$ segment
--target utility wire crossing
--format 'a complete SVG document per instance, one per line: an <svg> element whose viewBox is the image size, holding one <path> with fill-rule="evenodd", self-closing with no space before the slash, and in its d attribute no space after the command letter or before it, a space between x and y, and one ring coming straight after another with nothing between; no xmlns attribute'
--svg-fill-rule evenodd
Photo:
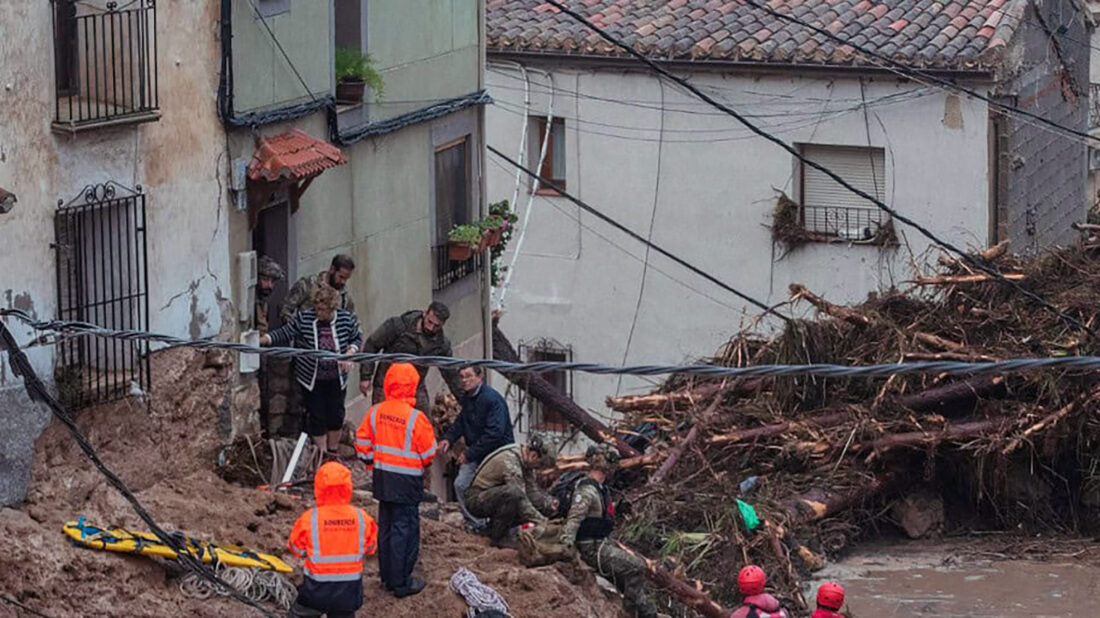
<svg viewBox="0 0 1100 618"><path fill-rule="evenodd" d="M979 270L1038 304L1074 328L1085 332L1093 338L1100 338L1100 334L1076 318L1064 312L1042 297L1017 283L1005 278L1003 274L980 258L976 258L953 244L939 237L918 222L900 213L877 198L853 185L835 172L804 156L800 151L776 136L762 129L732 108L721 103L705 93L686 79L670 72L625 42L609 33L576 11L569 8L557 0L546 0L546 2L590 29L602 38L623 50L657 74L671 81L705 102L731 116L752 132L788 152L803 164L819 171L850 192L866 200L893 218L914 229L926 238L955 254L970 267Z"/></svg>
<svg viewBox="0 0 1100 618"><path fill-rule="evenodd" d="M471 365L513 373L543 373L566 370L601 375L622 375L645 376L679 374L710 378L773 377L807 375L822 377L861 377L878 378L899 375L934 374L965 375L1018 373L1039 370L1066 370L1090 372L1100 370L1100 356L1036 357L1028 357L989 362L931 361L853 366L830 364L782 364L729 367L709 365L644 365L612 366L595 363L555 362L515 363L497 360L382 353L360 353L352 355L341 355L327 351L277 347L261 348L236 343L207 340L191 340L141 331L104 329L89 323L69 321L37 321L21 310L0 309L0 317L14 317L38 330L89 336L98 336L131 341L141 340L200 349L226 349L238 352L285 358L305 357L320 360L352 361L357 363L392 362L406 362L421 366L457 369Z"/></svg>

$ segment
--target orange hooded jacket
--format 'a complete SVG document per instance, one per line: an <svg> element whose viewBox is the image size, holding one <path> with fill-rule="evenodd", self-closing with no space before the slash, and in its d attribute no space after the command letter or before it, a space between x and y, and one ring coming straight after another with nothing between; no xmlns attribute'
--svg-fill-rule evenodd
<svg viewBox="0 0 1100 618"><path fill-rule="evenodd" d="M350 504L352 493L351 471L339 462L327 462L320 467L315 475L314 490L317 505L302 514L295 523L288 541L288 549L294 555L305 559L304 574L315 582L347 582L361 580L363 555L375 553L377 538L377 524L365 511Z"/></svg>
<svg viewBox="0 0 1100 618"><path fill-rule="evenodd" d="M357 431L355 445L359 458L366 463L368 470L373 469L373 492L376 500L416 505L423 496L423 475L436 453L436 441L431 422L424 413L414 407L420 375L410 363L394 363L387 371L384 381L385 401L372 406Z"/></svg>

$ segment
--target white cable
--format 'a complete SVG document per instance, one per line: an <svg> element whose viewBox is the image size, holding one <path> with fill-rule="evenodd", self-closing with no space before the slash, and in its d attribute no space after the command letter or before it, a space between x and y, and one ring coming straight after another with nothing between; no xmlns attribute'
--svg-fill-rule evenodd
<svg viewBox="0 0 1100 618"><path fill-rule="evenodd" d="M525 65L515 61L495 61L488 64L489 67L511 67L517 69L522 76L524 84L524 102L519 147L516 160L525 165L527 149L527 137L530 121L529 117L530 109L530 80ZM515 172L515 182L512 197L509 204L514 209L518 199L523 177L522 172L518 167Z"/></svg>
<svg viewBox="0 0 1100 618"><path fill-rule="evenodd" d="M508 289L524 241L530 218L533 202L539 188L539 181L536 177L533 182L528 198L526 208L513 251L512 257L504 277L497 300L497 310L503 310ZM548 99L546 121L541 143L538 163L534 169L541 171L544 163L552 130L553 121L554 83L552 74L546 71L535 69L529 69L533 72L540 73L546 77L548 84Z"/></svg>

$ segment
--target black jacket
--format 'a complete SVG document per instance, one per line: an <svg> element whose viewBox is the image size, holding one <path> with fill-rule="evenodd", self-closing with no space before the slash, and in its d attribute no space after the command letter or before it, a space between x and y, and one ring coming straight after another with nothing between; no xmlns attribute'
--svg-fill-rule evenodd
<svg viewBox="0 0 1100 618"><path fill-rule="evenodd" d="M452 345L442 331L429 335L416 331L416 325L424 313L418 309L388 319L367 337L362 348L363 353L402 353L420 356L452 356ZM440 369L441 374L455 398L461 400L462 392L457 370L451 369ZM374 387L379 388L383 387L383 379L391 363L379 363L373 382ZM416 366L421 378L419 388L423 395L418 394L418 399L428 403L425 378L428 367ZM360 370L361 381L367 379L373 369L372 363L363 363Z"/></svg>
<svg viewBox="0 0 1100 618"><path fill-rule="evenodd" d="M445 434L444 438L453 444L460 437L464 437L466 444L466 458L468 462L478 463L487 455L499 448L515 441L507 404L498 391L483 383L474 394L466 394L460 399L461 410L455 422Z"/></svg>

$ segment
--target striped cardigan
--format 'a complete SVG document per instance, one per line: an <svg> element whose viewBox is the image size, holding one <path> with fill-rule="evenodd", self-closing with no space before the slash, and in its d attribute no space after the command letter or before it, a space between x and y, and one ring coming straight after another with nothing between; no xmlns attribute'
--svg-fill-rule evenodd
<svg viewBox="0 0 1100 618"><path fill-rule="evenodd" d="M272 346L284 346L292 345L297 348L317 350L318 324L316 313L313 309L304 309L296 312L290 322L269 333ZM352 348L357 351L362 347L362 336L357 318L354 313L341 309L336 309L333 322L335 343L340 354L348 354ZM295 362L295 371L298 382L311 392L316 384L318 361L308 357L296 357ZM341 388L346 388L347 372L339 370Z"/></svg>

